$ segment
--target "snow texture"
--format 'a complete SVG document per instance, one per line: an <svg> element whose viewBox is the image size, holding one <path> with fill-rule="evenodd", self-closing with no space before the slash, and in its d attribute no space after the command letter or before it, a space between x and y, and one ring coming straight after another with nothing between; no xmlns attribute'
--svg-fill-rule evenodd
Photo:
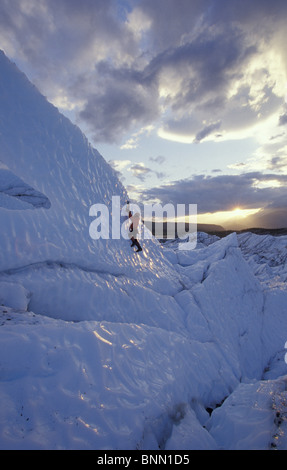
<svg viewBox="0 0 287 470"><path fill-rule="evenodd" d="M0 449L137 449L142 450L287 449L287 365L284 359L287 338L286 237L258 236L250 233L238 236L234 234L222 239L198 233L197 250L182 251L176 242L163 245L153 239L143 241L143 253L133 253L128 240L93 240L89 235L89 208L97 202L111 207L112 196L120 196L123 205L128 195L114 172L99 153L90 146L83 134L51 105L4 54L0 53L0 415Z"/></svg>

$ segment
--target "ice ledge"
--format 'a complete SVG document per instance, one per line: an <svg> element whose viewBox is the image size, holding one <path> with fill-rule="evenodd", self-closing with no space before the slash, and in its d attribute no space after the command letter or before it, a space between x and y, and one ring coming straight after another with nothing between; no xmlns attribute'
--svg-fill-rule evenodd
<svg viewBox="0 0 287 470"><path fill-rule="evenodd" d="M31 187L9 170L0 166L0 207L11 210L22 210L34 208L36 209L41 208L49 209L51 205L50 201L45 195Z"/></svg>

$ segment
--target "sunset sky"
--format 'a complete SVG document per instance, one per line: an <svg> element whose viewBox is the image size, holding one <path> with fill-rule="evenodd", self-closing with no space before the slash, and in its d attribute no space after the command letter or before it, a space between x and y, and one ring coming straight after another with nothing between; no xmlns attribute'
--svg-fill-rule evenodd
<svg viewBox="0 0 287 470"><path fill-rule="evenodd" d="M198 206L199 222L226 224L236 222L240 225L256 224L287 227L287 25L287 0L11 0L0 0L0 47L55 106L81 128L92 144L119 173L120 178L134 200L194 204ZM248 219L254 213L257 219Z"/></svg>

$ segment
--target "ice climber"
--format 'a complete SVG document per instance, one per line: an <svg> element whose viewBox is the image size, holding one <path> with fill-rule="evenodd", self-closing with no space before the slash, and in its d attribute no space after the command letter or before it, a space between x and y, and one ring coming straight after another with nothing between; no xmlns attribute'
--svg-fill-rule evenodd
<svg viewBox="0 0 287 470"><path fill-rule="evenodd" d="M130 205L128 201L127 204L127 211L128 215L131 220L131 224L129 228L129 238L130 238L132 242L131 247L136 246L137 248L136 252L138 252L142 251L142 248L137 239L139 222L140 222L140 214L137 212L133 215L130 209Z"/></svg>

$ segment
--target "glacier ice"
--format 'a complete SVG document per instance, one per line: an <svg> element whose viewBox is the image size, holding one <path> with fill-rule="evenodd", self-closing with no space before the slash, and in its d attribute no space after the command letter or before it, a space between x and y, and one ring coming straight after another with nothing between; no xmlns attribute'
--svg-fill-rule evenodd
<svg viewBox="0 0 287 470"><path fill-rule="evenodd" d="M95 203L109 204L113 196L119 196L123 204L128 194L100 153L92 148L80 130L58 112L4 55L0 52L0 171L2 194L0 201L0 420L0 449L11 449L215 449L286 448L286 391L287 367L284 358L287 335L286 238L269 238L260 252L260 240L253 234L238 236L234 234L222 239L200 234L196 250L181 251L175 241L163 246L155 239L145 240L141 256L132 252L127 240L92 240L89 234L89 208ZM32 200L40 195L47 204L34 205L14 197L19 180L22 191L30 187ZM265 257L276 253L277 264Z"/></svg>

